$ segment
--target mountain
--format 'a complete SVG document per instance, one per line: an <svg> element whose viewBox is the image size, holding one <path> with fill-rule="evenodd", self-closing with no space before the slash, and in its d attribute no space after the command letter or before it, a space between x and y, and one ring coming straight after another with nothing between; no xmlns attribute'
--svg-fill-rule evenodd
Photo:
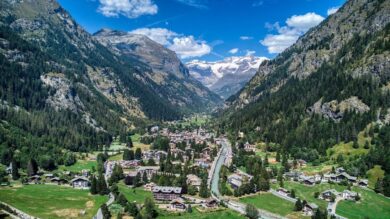
<svg viewBox="0 0 390 219"><path fill-rule="evenodd" d="M130 130L140 126L151 121L180 119L185 113L202 110L214 106L213 100L218 102L219 98L211 93L198 82L188 76L188 72L173 53L160 48L162 53L166 52L171 54L159 70L158 66L158 57L151 62L147 62L139 57L123 54L103 45L74 21L70 15L54 0L5 0L0 3L0 136L0 162L8 165L12 159L16 159L23 167L30 158L35 158L41 167L48 169L64 163L68 156L68 151L87 151L100 149L111 142L113 136L121 136L122 142L126 140ZM171 71L166 71L171 64ZM166 83L172 83L169 87Z"/></svg>
<svg viewBox="0 0 390 219"><path fill-rule="evenodd" d="M182 109L186 108L191 111L201 111L207 108L212 108L221 102L220 98L205 87L191 76L189 75L188 70L182 63L174 52L155 42L143 35L133 34L121 31L117 31L106 29L102 29L93 35L95 39L119 56L123 56L143 62L153 70L145 73L142 75L155 83L150 85L156 90L159 90L160 97L167 99L174 105L180 106Z"/></svg>
<svg viewBox="0 0 390 219"><path fill-rule="evenodd" d="M234 137L238 135L238 131L244 132L246 140L255 141L274 142L277 146L271 149L296 159L301 159L318 164L327 161L344 166L353 175L362 176L374 165L380 165L390 175L390 158L389 140L383 140L389 137L390 108L390 1L378 0L349 0L334 14L299 38L296 43L280 54L274 59L261 64L256 74L241 91L228 99L229 107L222 115L220 125ZM350 147L347 145L355 145L348 152L336 150L336 146Z"/></svg>
<svg viewBox="0 0 390 219"><path fill-rule="evenodd" d="M238 92L255 74L260 65L263 61L268 60L266 57L246 56L240 57L229 57L224 59L220 61L211 62L196 60L191 61L186 64L189 69L190 74L198 80L200 81L211 90L225 99Z"/></svg>

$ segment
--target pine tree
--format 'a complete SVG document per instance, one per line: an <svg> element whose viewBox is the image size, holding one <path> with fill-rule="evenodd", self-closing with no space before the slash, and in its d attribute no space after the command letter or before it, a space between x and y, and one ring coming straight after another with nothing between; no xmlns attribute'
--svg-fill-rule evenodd
<svg viewBox="0 0 390 219"><path fill-rule="evenodd" d="M131 216L136 217L139 213L139 211L137 205L134 203L128 203L125 209L125 211L129 213Z"/></svg>
<svg viewBox="0 0 390 219"><path fill-rule="evenodd" d="M382 178L378 178L376 183L375 186L374 191L377 193L383 193L384 189L383 188L383 180Z"/></svg>
<svg viewBox="0 0 390 219"><path fill-rule="evenodd" d="M131 136L130 135L127 139L127 146L128 148L132 148L133 146L133 144Z"/></svg>
<svg viewBox="0 0 390 219"><path fill-rule="evenodd" d="M116 202L122 206L125 207L128 203L128 201L125 196L121 193L119 193L119 195L117 197Z"/></svg>
<svg viewBox="0 0 390 219"><path fill-rule="evenodd" d="M141 148L137 148L135 152L135 159L137 160L141 160L142 156L142 153Z"/></svg>
<svg viewBox="0 0 390 219"><path fill-rule="evenodd" d="M358 149L359 147L357 140L356 140L354 141L353 142L353 146L352 144L353 148Z"/></svg>
<svg viewBox="0 0 390 219"><path fill-rule="evenodd" d="M148 181L148 179L147 174L148 173L144 172L142 177L142 181L145 185Z"/></svg>
<svg viewBox="0 0 390 219"><path fill-rule="evenodd" d="M298 198L296 202L294 207L294 211L301 211L303 207L302 204L301 200Z"/></svg>
<svg viewBox="0 0 390 219"><path fill-rule="evenodd" d="M290 196L293 198L295 198L296 197L295 192L294 188L293 190L292 188Z"/></svg>
<svg viewBox="0 0 390 219"><path fill-rule="evenodd" d="M17 162L13 159L11 163L12 168L11 172L12 170L12 179L15 180L19 179L20 177L18 166Z"/></svg>
<svg viewBox="0 0 390 219"><path fill-rule="evenodd" d="M153 201L150 197L147 197L144 202L144 207L145 211L143 216L146 218L156 218L158 215L158 213L155 207L155 205Z"/></svg>
<svg viewBox="0 0 390 219"><path fill-rule="evenodd" d="M105 203L101 206L102 216L103 214L103 219L109 219L111 218L111 214L106 204Z"/></svg>
<svg viewBox="0 0 390 219"><path fill-rule="evenodd" d="M28 164L27 169L28 176L32 176L37 174L38 169L38 165L36 161L35 160L31 158Z"/></svg>
<svg viewBox="0 0 390 219"><path fill-rule="evenodd" d="M107 184L104 177L102 173L100 173L97 181L98 183L97 182L98 191L100 195L105 195L109 193L109 188L108 190Z"/></svg>
<svg viewBox="0 0 390 219"><path fill-rule="evenodd" d="M203 178L201 184L199 192L200 197L205 198L206 198L210 197L210 193L207 187L207 182L206 178Z"/></svg>
<svg viewBox="0 0 390 219"><path fill-rule="evenodd" d="M91 182L90 193L94 195L98 193L97 182L96 177L93 175L91 178Z"/></svg>
<svg viewBox="0 0 390 219"><path fill-rule="evenodd" d="M257 209L254 205L250 204L248 204L247 206L246 204L245 213L246 211L246 216L251 219L257 219L259 217L259 213Z"/></svg>
<svg viewBox="0 0 390 219"><path fill-rule="evenodd" d="M130 151L129 149L125 149L123 153L123 160L129 160L127 161L131 160Z"/></svg>

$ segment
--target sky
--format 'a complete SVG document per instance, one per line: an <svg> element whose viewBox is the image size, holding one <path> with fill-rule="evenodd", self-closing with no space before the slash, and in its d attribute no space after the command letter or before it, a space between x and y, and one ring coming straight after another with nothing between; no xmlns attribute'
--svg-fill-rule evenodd
<svg viewBox="0 0 390 219"><path fill-rule="evenodd" d="M77 22L89 32L93 33L102 28L107 28L145 35L157 42L176 52L181 59L185 62L195 59L209 61L219 60L232 56L254 55L272 58L292 44L311 27L315 26L332 14L343 4L346 0L58 0L61 5L68 11Z"/></svg>

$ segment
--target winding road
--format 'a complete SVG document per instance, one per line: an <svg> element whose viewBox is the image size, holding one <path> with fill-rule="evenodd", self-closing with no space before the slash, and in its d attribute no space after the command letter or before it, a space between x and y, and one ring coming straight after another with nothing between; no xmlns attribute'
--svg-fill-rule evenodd
<svg viewBox="0 0 390 219"><path fill-rule="evenodd" d="M209 180L209 184L211 191L212 197L219 201L223 201L226 205L229 208L242 214L246 214L246 205L238 202L223 198L219 191L219 175L222 165L226 162L228 162L229 156L232 152L230 143L227 139L223 139L221 143L222 147L219 152L217 157L214 161L212 166L210 170ZM270 213L261 209L258 209L259 214L259 218L269 219L284 218L284 217Z"/></svg>

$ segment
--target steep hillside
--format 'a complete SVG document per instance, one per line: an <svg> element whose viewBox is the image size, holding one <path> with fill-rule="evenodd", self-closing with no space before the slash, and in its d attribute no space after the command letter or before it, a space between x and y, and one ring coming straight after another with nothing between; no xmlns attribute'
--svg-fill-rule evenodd
<svg viewBox="0 0 390 219"><path fill-rule="evenodd" d="M5 0L0 3L0 109L0 162L8 165L13 156L24 166L30 157L37 157L40 164L62 164L67 156L64 150L79 151L95 150L110 142L114 135L126 136L129 129L140 125L149 119L156 120L170 120L180 118L183 114L180 99L172 96L154 80L146 76L154 69L136 57L117 55L100 43L78 25L64 9L55 0ZM190 97L185 97L190 108L199 109L200 104Z"/></svg>
<svg viewBox="0 0 390 219"><path fill-rule="evenodd" d="M196 60L191 61L186 64L189 69L191 75L201 82L211 90L219 95L225 99L238 92L255 74L260 65L264 61L268 59L264 57L246 56L241 57L230 57L220 61L211 62Z"/></svg>
<svg viewBox="0 0 390 219"><path fill-rule="evenodd" d="M296 43L272 60L268 62L263 62L255 76L251 80L239 93L229 99L230 107L224 114L220 125L230 132L233 136L237 136L237 131L243 131L248 139L280 143L279 151L297 158L319 162L326 161L326 149L341 142L357 142L357 134L374 121L376 128L371 135L380 136L372 142L372 147L367 156L351 158L350 162L343 163L347 169L355 175L364 175L367 168L371 168L375 162L386 167L386 173L390 174L390 151L386 141L379 140L388 135L388 128L380 128L389 125L390 94L388 87L390 82L390 2L381 0L368 1L364 0L350 0L334 14L300 38Z"/></svg>
<svg viewBox="0 0 390 219"><path fill-rule="evenodd" d="M109 48L118 55L124 56L138 60L151 67L152 71L144 73L144 77L155 82L151 86L154 90L158 90L161 97L171 101L172 104L191 110L199 111L208 108L212 108L221 102L218 96L211 92L200 83L189 75L188 70L181 62L174 52L155 42L143 35L140 35L106 29L103 29L94 34L94 38Z"/></svg>

